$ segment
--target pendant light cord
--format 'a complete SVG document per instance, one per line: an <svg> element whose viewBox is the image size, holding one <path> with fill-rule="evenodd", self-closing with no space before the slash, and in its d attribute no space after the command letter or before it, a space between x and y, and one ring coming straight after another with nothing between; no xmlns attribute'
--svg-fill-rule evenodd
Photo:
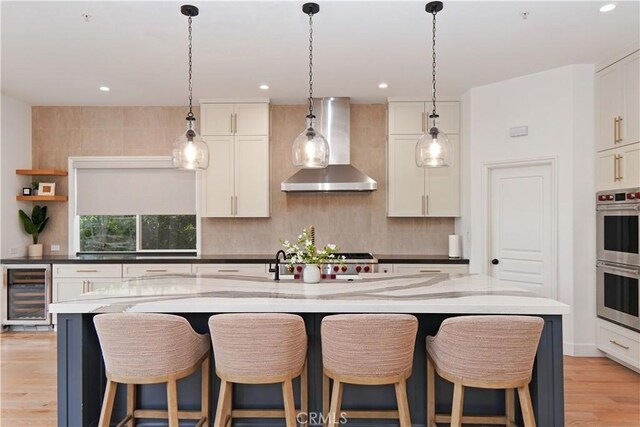
<svg viewBox="0 0 640 427"><path fill-rule="evenodd" d="M192 16L189 16L188 19L188 80L189 102L189 111L187 117L187 119L191 124L195 119L192 109L192 55Z"/></svg>
<svg viewBox="0 0 640 427"><path fill-rule="evenodd" d="M309 96L308 101L309 115L306 117L312 118L314 117L313 112L313 58L313 13L309 13Z"/></svg>
<svg viewBox="0 0 640 427"><path fill-rule="evenodd" d="M432 114L434 117L437 115L436 110L436 16L437 12L435 10L432 14L433 18L432 25L432 101L433 109Z"/></svg>

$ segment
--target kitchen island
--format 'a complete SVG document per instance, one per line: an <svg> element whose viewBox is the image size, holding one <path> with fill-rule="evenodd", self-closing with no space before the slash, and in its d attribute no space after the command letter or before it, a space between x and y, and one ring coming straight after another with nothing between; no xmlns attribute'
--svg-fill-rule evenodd
<svg viewBox="0 0 640 427"><path fill-rule="evenodd" d="M58 424L62 426L97 425L105 383L104 370L99 345L93 324L94 314L109 312L145 312L178 314L185 317L197 332L208 333L207 320L211 314L233 312L286 312L299 314L304 318L309 338L309 412L321 413L322 364L320 342L320 322L325 315L336 313L412 313L419 319L419 325L412 377L408 381L408 395L413 425L424 426L426 412L425 337L436 333L442 321L450 316L478 314L513 314L538 315L546 319L535 362L531 390L536 418L539 425L560 426L564 425L562 355L562 315L569 312L569 306L550 299L537 297L514 284L500 282L487 276L434 274L409 275L377 274L363 275L362 280L325 282L312 285L294 281L273 282L266 274L247 276L158 276L119 283L51 306L51 312L58 314ZM345 386L343 410L373 408L386 409L396 407L393 387L371 387ZM279 386L239 386L234 389L234 404L240 408L278 407L282 405ZM469 389L465 394L465 412L469 414L504 413L504 391ZM199 404L199 375L181 380L178 386L180 408L195 409ZM159 408L165 406L166 393L163 385L150 385L141 387L138 397L140 407ZM450 412L452 385L438 378L437 412ZM282 420L243 420L233 424L245 426L281 426ZM215 412L219 382L215 376L215 360L212 359L212 384L211 403L212 417ZM348 426L397 425L393 420L350 420ZM124 387L119 391L113 420L119 419L126 407ZM151 425L167 425L156 419Z"/></svg>

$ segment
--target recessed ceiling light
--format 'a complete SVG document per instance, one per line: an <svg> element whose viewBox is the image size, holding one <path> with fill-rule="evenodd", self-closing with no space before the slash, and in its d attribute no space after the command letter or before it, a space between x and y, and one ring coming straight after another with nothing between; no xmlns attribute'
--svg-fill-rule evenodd
<svg viewBox="0 0 640 427"><path fill-rule="evenodd" d="M110 88L106 86L100 86L99 89L101 91L106 92L110 91Z"/></svg>
<svg viewBox="0 0 640 427"><path fill-rule="evenodd" d="M383 82L384 83L381 83L377 86L382 89L386 89L388 86L388 84Z"/></svg>
<svg viewBox="0 0 640 427"><path fill-rule="evenodd" d="M268 90L269 88L270 87L266 84L262 84L258 87L262 90Z"/></svg>
<svg viewBox="0 0 640 427"><path fill-rule="evenodd" d="M600 12L608 12L613 10L616 8L616 4L612 3L611 3L603 5L600 9Z"/></svg>

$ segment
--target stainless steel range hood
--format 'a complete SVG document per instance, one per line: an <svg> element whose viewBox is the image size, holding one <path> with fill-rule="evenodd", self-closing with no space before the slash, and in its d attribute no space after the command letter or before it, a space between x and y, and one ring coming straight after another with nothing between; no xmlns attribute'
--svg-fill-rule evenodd
<svg viewBox="0 0 640 427"><path fill-rule="evenodd" d="M301 169L288 179L281 183L281 190L287 192L322 192L345 191L372 191L377 189L377 182L350 164L350 99L345 97L314 98L314 112L316 116L316 127L326 138L330 147L330 161L326 169Z"/></svg>

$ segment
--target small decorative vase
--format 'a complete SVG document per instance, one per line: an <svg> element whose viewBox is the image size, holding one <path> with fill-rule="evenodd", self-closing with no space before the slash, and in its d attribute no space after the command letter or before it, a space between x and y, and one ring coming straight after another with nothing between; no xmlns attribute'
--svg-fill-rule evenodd
<svg viewBox="0 0 640 427"><path fill-rule="evenodd" d="M28 245L28 257L42 257L43 255L43 244L30 244L32 245Z"/></svg>
<svg viewBox="0 0 640 427"><path fill-rule="evenodd" d="M306 264L303 273L303 279L305 283L319 283L321 278L320 266L313 264Z"/></svg>

